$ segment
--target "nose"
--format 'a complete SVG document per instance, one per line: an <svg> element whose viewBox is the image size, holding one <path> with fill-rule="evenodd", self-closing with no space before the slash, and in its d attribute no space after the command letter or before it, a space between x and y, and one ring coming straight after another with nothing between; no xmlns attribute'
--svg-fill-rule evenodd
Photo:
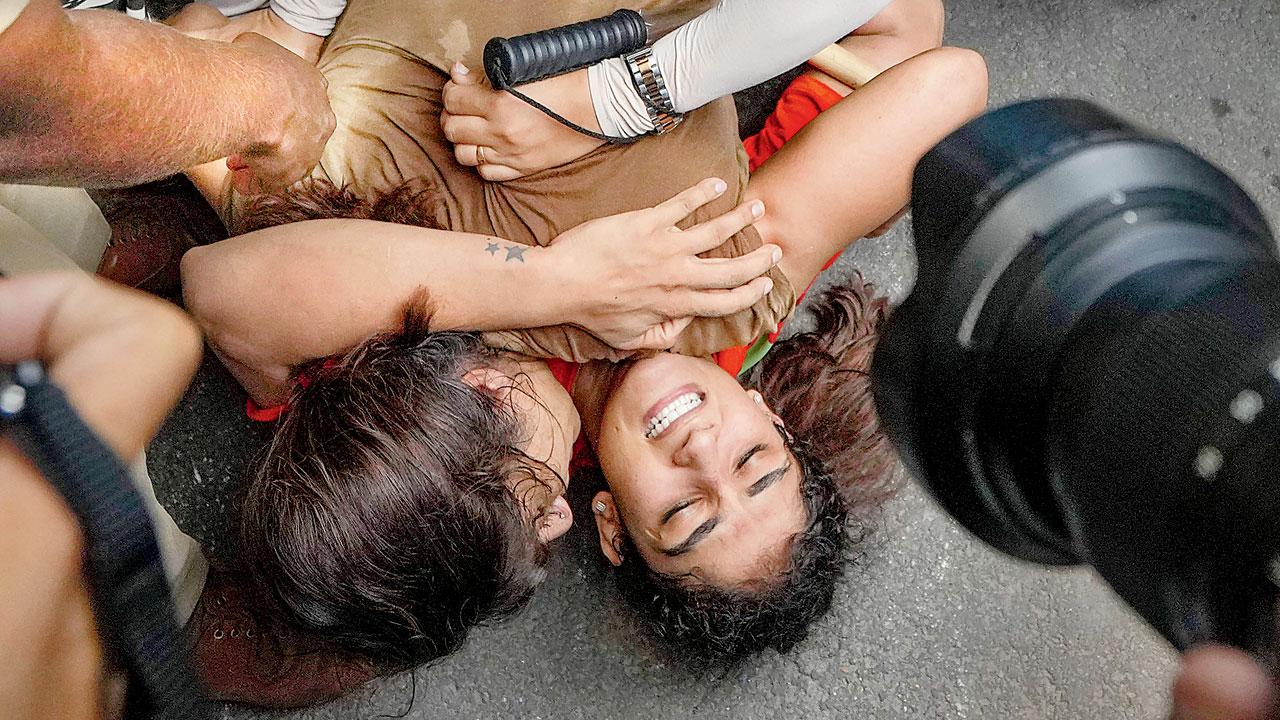
<svg viewBox="0 0 1280 720"><path fill-rule="evenodd" d="M673 463L678 466L695 470L708 474L713 474L718 433L714 427L699 427L691 430L682 445L675 450L672 457Z"/></svg>

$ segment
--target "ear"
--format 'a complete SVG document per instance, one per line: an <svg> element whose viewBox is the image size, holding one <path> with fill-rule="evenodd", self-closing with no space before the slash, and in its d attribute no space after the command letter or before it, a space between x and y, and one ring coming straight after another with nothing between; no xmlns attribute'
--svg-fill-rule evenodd
<svg viewBox="0 0 1280 720"><path fill-rule="evenodd" d="M616 567L621 565L624 559L621 552L623 533L622 525L611 492L601 491L594 496L591 506L598 532L601 551L609 562Z"/></svg>
<svg viewBox="0 0 1280 720"><path fill-rule="evenodd" d="M462 378L463 382L497 399L504 399L510 392L513 386L513 381L508 375L496 369L488 367L477 367L465 373Z"/></svg>
<svg viewBox="0 0 1280 720"><path fill-rule="evenodd" d="M775 425L785 428L785 423L780 416L773 412L758 390L752 389L747 391L748 395L751 396L754 402L759 409L770 418Z"/></svg>
<svg viewBox="0 0 1280 720"><path fill-rule="evenodd" d="M543 543L548 543L564 535L571 528L573 521L572 512L567 502L563 496L558 496L547 511L545 519L539 525L537 532L539 538Z"/></svg>

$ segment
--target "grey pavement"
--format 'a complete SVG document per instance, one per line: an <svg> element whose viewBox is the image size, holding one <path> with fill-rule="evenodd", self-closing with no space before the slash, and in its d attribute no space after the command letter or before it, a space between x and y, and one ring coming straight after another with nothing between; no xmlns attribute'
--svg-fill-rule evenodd
<svg viewBox="0 0 1280 720"><path fill-rule="evenodd" d="M475 631L463 651L434 665L371 684L350 697L307 711L269 715L229 706L224 718L542 718L550 720L577 718L884 718L1162 718L1175 659L1168 647L1135 619L1087 570L1047 570L1009 561L972 540L912 487L890 503L831 613L791 655L765 654L730 674L695 676L675 666L645 639L615 596L586 526L573 529L553 563L551 578L527 611L501 626ZM1280 2L1271 0L1206 3L1189 0L955 0L948 5L948 43L980 49L989 59L993 105L1044 94L1086 96L1189 144L1226 168L1262 205L1274 225L1280 218L1280 95L1275 88L1280 75ZM219 547L231 491L263 435L237 419L241 397L211 363L151 451L151 464L162 497L191 532ZM905 221L885 238L856 244L831 274L839 278L856 268L898 300L906 294L915 275L910 233ZM574 494L577 517L588 517L585 497ZM760 107L763 90L746 98L747 108Z"/></svg>

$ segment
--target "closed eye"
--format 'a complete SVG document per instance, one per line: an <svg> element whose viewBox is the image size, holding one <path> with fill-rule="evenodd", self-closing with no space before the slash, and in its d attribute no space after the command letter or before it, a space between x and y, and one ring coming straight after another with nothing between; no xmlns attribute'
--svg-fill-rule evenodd
<svg viewBox="0 0 1280 720"><path fill-rule="evenodd" d="M754 455L767 449L766 444L757 444L741 456L735 464L734 469L735 473L742 469L750 460Z"/></svg>
<svg viewBox="0 0 1280 720"><path fill-rule="evenodd" d="M661 518L661 524L665 524L671 520L677 513L693 504L694 500L690 499L680 502L668 509Z"/></svg>

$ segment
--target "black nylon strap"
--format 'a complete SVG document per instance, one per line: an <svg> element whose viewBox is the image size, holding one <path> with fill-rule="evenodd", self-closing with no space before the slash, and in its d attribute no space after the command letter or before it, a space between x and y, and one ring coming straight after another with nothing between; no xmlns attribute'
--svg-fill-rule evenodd
<svg viewBox="0 0 1280 720"><path fill-rule="evenodd" d="M579 133L608 143L621 145L634 143L641 138L615 137L596 132L583 127L566 118L548 107L512 87L507 87L507 92L542 112L554 120Z"/></svg>
<svg viewBox="0 0 1280 720"><path fill-rule="evenodd" d="M0 426L62 496L79 520L85 534L87 567L100 630L107 648L127 672L131 681L126 716L180 720L212 718L212 708L200 695L184 651L184 645L147 509L122 463L79 416L60 389L45 380L42 368L37 363L26 363L15 368L8 382L0 372L0 377L0 407Z"/></svg>

